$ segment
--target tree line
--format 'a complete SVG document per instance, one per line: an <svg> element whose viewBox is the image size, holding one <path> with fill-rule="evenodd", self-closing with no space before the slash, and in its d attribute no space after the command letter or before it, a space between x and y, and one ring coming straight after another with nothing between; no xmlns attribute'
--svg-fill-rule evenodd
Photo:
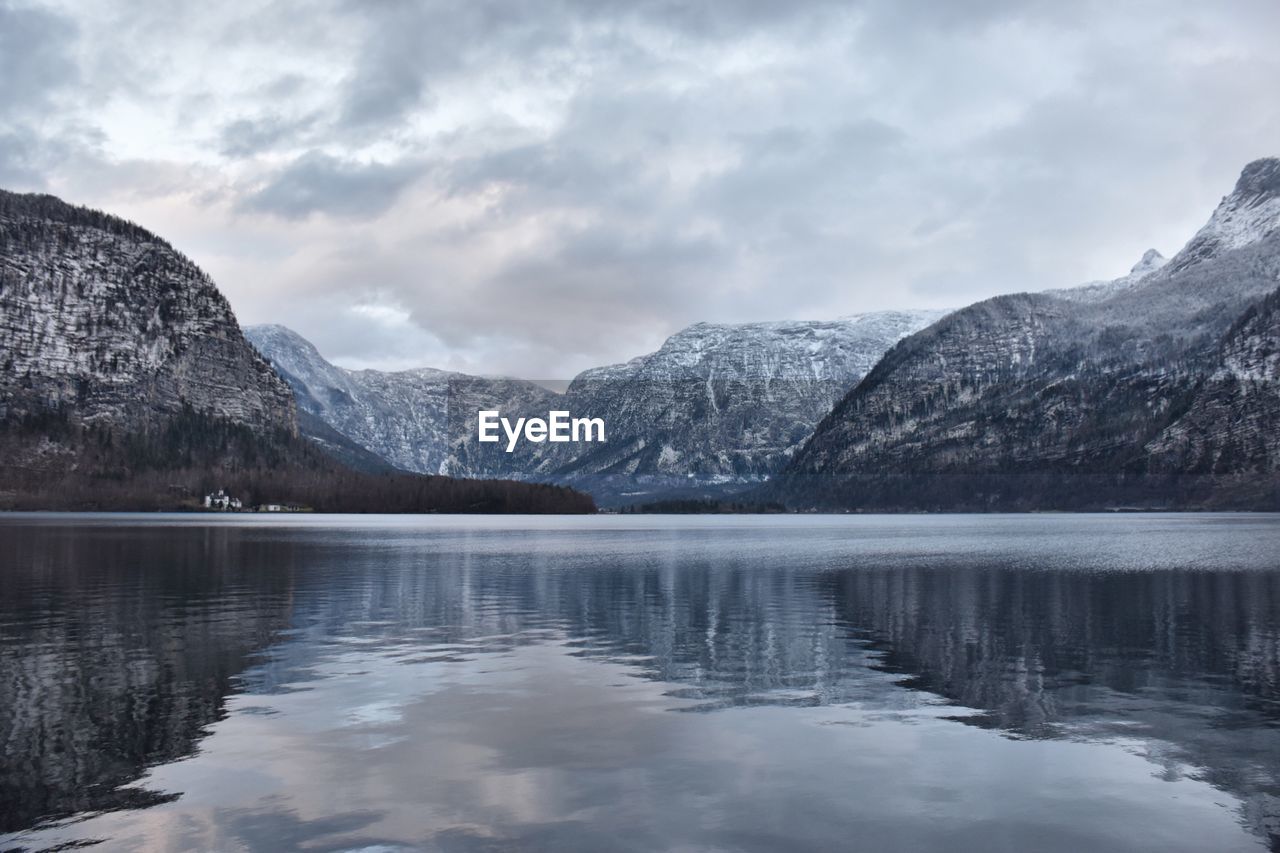
<svg viewBox="0 0 1280 853"><path fill-rule="evenodd" d="M179 510L200 508L204 495L222 488L242 501L246 507L267 503L290 504L323 512L368 513L594 513L593 498L568 487L497 480L466 480L396 471L368 472L348 468L308 441L279 430L268 434L188 408L131 429L84 423L64 408L0 417L0 508L40 510Z"/></svg>

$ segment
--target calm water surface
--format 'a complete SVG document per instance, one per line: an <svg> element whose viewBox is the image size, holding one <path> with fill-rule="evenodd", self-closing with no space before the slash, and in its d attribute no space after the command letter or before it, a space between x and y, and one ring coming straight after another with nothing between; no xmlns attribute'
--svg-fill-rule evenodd
<svg viewBox="0 0 1280 853"><path fill-rule="evenodd" d="M0 849L100 843L99 849L554 851L1280 850L1280 518L1264 516L700 517L490 518L99 516L0 516Z"/></svg>

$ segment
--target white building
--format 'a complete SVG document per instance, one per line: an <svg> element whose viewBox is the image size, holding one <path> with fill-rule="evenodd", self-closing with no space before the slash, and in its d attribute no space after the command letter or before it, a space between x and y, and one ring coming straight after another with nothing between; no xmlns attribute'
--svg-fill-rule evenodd
<svg viewBox="0 0 1280 853"><path fill-rule="evenodd" d="M204 499L204 507L208 509L223 511L234 510L240 510L242 506L241 499L229 497L224 490L220 489L217 491L206 495Z"/></svg>

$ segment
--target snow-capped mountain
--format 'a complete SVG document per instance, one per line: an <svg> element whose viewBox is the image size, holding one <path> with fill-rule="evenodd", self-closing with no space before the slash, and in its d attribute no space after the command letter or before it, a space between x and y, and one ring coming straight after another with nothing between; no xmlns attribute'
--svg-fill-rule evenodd
<svg viewBox="0 0 1280 853"><path fill-rule="evenodd" d="M1277 464L1280 432L1270 428L1280 386L1269 379L1275 350L1274 298L1280 276L1280 159L1252 162L1205 226L1172 260L1124 285L1082 300L1067 292L1005 295L962 309L897 345L815 430L814 436L774 485L772 494L801 504L888 509L1074 508L1112 504L1272 506L1280 492Z"/></svg>
<svg viewBox="0 0 1280 853"><path fill-rule="evenodd" d="M844 381L865 374L888 346L941 317L945 311L885 311L851 315L830 321L785 321L732 324L696 323L669 337L659 350L626 363L588 370L574 380L581 383L622 378L672 381L686 378L784 380L834 379Z"/></svg>
<svg viewBox="0 0 1280 853"><path fill-rule="evenodd" d="M831 321L799 321L729 324L698 323L671 336L657 351L622 364L585 371L569 387L564 400L567 410L604 418L610 429L607 445L586 450L574 445L548 446L538 473L588 485L599 493L622 493L630 497L678 488L705 488L763 481L789 460L831 406L898 341L943 316L935 311L865 313Z"/></svg>
<svg viewBox="0 0 1280 853"><path fill-rule="evenodd" d="M1252 162L1245 167L1233 191L1223 199L1209 220L1170 263L1170 272L1176 272L1231 250L1257 243L1280 228L1280 158L1266 158Z"/></svg>
<svg viewBox="0 0 1280 853"><path fill-rule="evenodd" d="M941 311L865 313L836 320L736 324L697 323L670 337L657 351L622 364L590 369L577 376L563 395L520 380L483 378L428 369L398 372L350 371L331 365L302 337L281 326L252 326L245 333L294 389L300 409L399 468L472 477L503 477L579 484L601 495L630 496L669 489L752 483L765 478L785 462L837 400L897 341L939 318ZM528 444L509 454L500 446L476 442L475 412L495 408L507 416L544 416L553 408L578 416L602 418L607 425L606 443Z"/></svg>
<svg viewBox="0 0 1280 853"><path fill-rule="evenodd" d="M1138 262L1134 264L1129 273L1124 276L1108 281L1096 281L1074 287L1048 290L1043 292L1071 301L1100 301L1137 284L1164 267L1169 261L1157 250L1153 248L1147 250Z"/></svg>
<svg viewBox="0 0 1280 853"><path fill-rule="evenodd" d="M273 365L294 392L300 408L399 469L413 472L467 476L471 473L450 460L450 444L463 433L457 418L484 408L547 411L554 393L533 383L518 380L486 378L428 368L391 372L343 369L326 361L308 340L281 325L246 326L245 335Z"/></svg>
<svg viewBox="0 0 1280 853"><path fill-rule="evenodd" d="M1153 248L1147 250L1140 259L1131 269L1126 278L1140 280L1164 267L1168 260L1157 250Z"/></svg>

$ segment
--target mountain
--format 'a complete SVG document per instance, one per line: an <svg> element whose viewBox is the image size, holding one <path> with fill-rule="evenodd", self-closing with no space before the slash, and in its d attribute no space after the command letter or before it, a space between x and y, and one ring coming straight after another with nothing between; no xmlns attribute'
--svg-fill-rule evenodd
<svg viewBox="0 0 1280 853"><path fill-rule="evenodd" d="M766 493L796 505L867 509L997 509L1226 506L1274 508L1278 505L1275 357L1275 293L1280 283L1280 160L1252 162L1200 232L1167 264L1085 298L1062 292L1016 294L987 300L954 313L896 345L823 421L805 447Z"/></svg>
<svg viewBox="0 0 1280 853"><path fill-rule="evenodd" d="M335 432L314 443L299 438L299 420L293 392L244 336L228 304L207 275L165 241L137 225L45 195L22 195L0 191L0 422L0 507L39 509L142 509L192 507L203 493L225 487L249 502L295 503L332 511L591 511L591 499L566 489L508 482L465 481L402 474Z"/></svg>
<svg viewBox="0 0 1280 853"><path fill-rule="evenodd" d="M1191 240L1170 265L1170 272L1176 272L1229 251L1259 242L1274 232L1280 219L1280 158L1264 158L1248 164L1244 169L1232 193L1223 198L1210 220Z"/></svg>
<svg viewBox="0 0 1280 853"><path fill-rule="evenodd" d="M165 241L124 220L67 204L48 195L21 195L0 191L0 360L0 406L6 417L69 406L87 423L140 428L188 406L235 423L295 431L294 403L287 387L243 337L228 303L206 275Z"/></svg>
<svg viewBox="0 0 1280 853"><path fill-rule="evenodd" d="M328 362L308 340L281 325L258 325L245 328L246 337L266 357L293 390L301 410L312 415L340 435L397 468L410 472L475 475L450 459L451 431L450 409L456 406L472 413L481 409L540 410L544 417L556 394L531 382L499 378L492 379L427 368L393 372L342 369ZM317 439L322 429L307 423L307 432ZM514 473L506 469L493 472L506 475Z"/></svg>
<svg viewBox="0 0 1280 853"><path fill-rule="evenodd" d="M250 326L245 333L293 388L301 410L319 417L328 427L399 468L476 477L503 477L573 484L611 502L633 501L639 496L677 491L737 488L763 480L784 464L833 405L896 341L940 317L939 311L866 313L832 321L692 325L669 338L657 351L621 364L587 370L575 378L563 395L520 380L483 378L429 369L391 372L345 370L328 363L308 341L282 326ZM476 411L495 408L507 416L545 416L551 408L605 420L605 443L527 444L508 454L502 446L476 442Z"/></svg>
<svg viewBox="0 0 1280 853"><path fill-rule="evenodd" d="M1167 264L1168 260L1157 249L1148 249L1139 261L1135 263L1128 274L1114 280L1094 282L1070 288L1048 290L1042 292L1070 301L1092 302L1104 300L1142 281L1161 269Z"/></svg>
<svg viewBox="0 0 1280 853"><path fill-rule="evenodd" d="M1265 501L1275 472L1280 469L1280 357L1280 289L1245 312L1225 337L1212 372L1198 388L1186 410L1147 445L1153 469L1159 471L1183 471L1227 479L1250 502Z"/></svg>
<svg viewBox="0 0 1280 853"><path fill-rule="evenodd" d="M603 418L608 427L608 442L602 445L546 445L539 462L541 474L582 485L599 495L616 496L629 502L677 492L714 494L765 480L786 463L836 401L866 373L895 342L942 316L940 311L866 313L830 321L798 321L734 324L697 323L671 336L657 351L622 364L588 370L577 377L564 394L564 408L573 413Z"/></svg>

